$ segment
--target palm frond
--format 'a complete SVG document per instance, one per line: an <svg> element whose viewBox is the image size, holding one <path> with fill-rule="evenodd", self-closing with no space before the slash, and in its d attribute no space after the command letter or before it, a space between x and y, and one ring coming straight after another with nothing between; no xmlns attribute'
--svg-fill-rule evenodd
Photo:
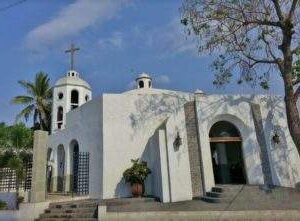
<svg viewBox="0 0 300 221"><path fill-rule="evenodd" d="M27 93L34 96L36 94L35 92L35 88L34 84L33 84L30 82L25 81L23 80L19 80L18 82L25 90L26 88Z"/></svg>
<svg viewBox="0 0 300 221"><path fill-rule="evenodd" d="M34 98L30 96L15 96L11 101L11 103L16 104L32 104L30 103L34 102Z"/></svg>
<svg viewBox="0 0 300 221"><path fill-rule="evenodd" d="M22 118L24 118L27 122L29 118L29 117L32 113L34 110L35 106L36 105L32 104L28 106L23 109L16 117L16 121L18 121Z"/></svg>

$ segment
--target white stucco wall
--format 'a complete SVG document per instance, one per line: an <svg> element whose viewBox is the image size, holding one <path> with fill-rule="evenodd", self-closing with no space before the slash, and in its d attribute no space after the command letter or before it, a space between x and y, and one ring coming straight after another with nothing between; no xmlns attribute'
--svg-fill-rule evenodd
<svg viewBox="0 0 300 221"><path fill-rule="evenodd" d="M183 104L191 99L191 94L151 89L138 89L120 95L106 94L103 95L103 141L104 153L103 158L104 174L103 183L105 191L103 195L104 198L125 197L131 195L129 185L125 185L122 176L123 171L127 168L131 166L130 160L137 158L148 159L149 168L155 167L154 161L149 160L149 155L156 156L152 153L155 149L151 140L157 128L171 115L175 113L178 109L182 108ZM146 193L151 194L155 192L151 190L152 186L146 185ZM153 179L150 174L149 180Z"/></svg>
<svg viewBox="0 0 300 221"><path fill-rule="evenodd" d="M56 132L49 137L49 147L53 149L53 159L54 161L53 176L57 176L57 167L56 169L57 161L57 157L55 157L57 154L57 147L61 144L64 146L66 157L65 175L70 175L71 170L70 165L70 143L75 139L79 143L79 152L90 152L90 158L89 191L91 197L102 197L102 161L102 124L102 98L100 97L89 102L67 113L66 118L66 128L62 130Z"/></svg>
<svg viewBox="0 0 300 221"><path fill-rule="evenodd" d="M247 184L264 184L260 154L260 148L257 140L253 116L251 110L251 103L259 104L261 108L264 131L269 157L271 163L272 177L275 185L295 187L293 186L299 180L300 162L295 146L292 141L287 127L285 111L283 100L277 97L263 96L257 96L221 95L210 95L206 96L196 96L196 103L199 133L200 147L203 159L205 191L209 191L215 185L214 180L211 158L211 153L209 141L209 131L213 124L219 121L227 121L235 125L240 132L242 137L242 147L247 179ZM274 124L280 125L284 138L281 148L275 148L271 138Z"/></svg>
<svg viewBox="0 0 300 221"><path fill-rule="evenodd" d="M256 102L260 104L262 113L263 123L265 134L265 138L267 142L268 153L271 165L272 176L274 184L279 186L294 187L297 182L300 182L300 158L295 145L290 135L287 123L286 112L284 98L280 96L267 97L263 96L256 96ZM277 144L273 142L272 138L276 131L280 137L280 142L281 143Z"/></svg>
<svg viewBox="0 0 300 221"><path fill-rule="evenodd" d="M173 202L188 200L192 200L192 190L191 177L189 156L188 149L186 128L184 108L182 107L170 116L166 122L166 137L168 156L168 163L169 177L171 198L170 201ZM178 147L175 146L174 143L178 133L182 140L182 144Z"/></svg>
<svg viewBox="0 0 300 221"><path fill-rule="evenodd" d="M104 198L126 197L132 195L129 185L124 183L122 176L124 170L131 166L131 159L140 158L147 161L150 168L153 172L146 181L146 194L157 196L165 202L187 200L192 199L192 190L184 111L183 105L189 101L196 100L196 109L200 146L204 176L204 187L207 192L215 185L212 166L209 138L209 131L212 125L218 121L229 121L237 127L242 137L242 147L248 184L264 184L260 154L260 148L257 140L251 107L251 103L260 104L262 113L264 132L268 150L274 184L284 186L291 186L300 181L300 160L287 128L284 104L281 98L261 96L215 95L196 95L188 93L153 89L138 89L119 94L104 94L101 98L95 99L68 113L66 117L66 128L51 135L49 141L49 147L53 148L55 156L58 145L62 144L65 149L67 166L70 158L69 151L70 142L74 139L78 141L80 151L90 152L90 196ZM276 146L271 141L273 130L273 124L279 125L283 140L281 144ZM183 142L179 150L175 150L173 144L178 130ZM66 174L70 174L70 168L66 167ZM56 167L52 176L56 176ZM52 157L56 161L57 157Z"/></svg>

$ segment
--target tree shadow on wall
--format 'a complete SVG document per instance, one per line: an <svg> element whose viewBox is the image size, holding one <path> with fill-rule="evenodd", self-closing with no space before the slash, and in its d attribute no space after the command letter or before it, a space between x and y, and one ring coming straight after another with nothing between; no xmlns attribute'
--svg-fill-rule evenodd
<svg viewBox="0 0 300 221"><path fill-rule="evenodd" d="M288 146L287 136L290 136L288 127L286 122L282 125L278 125L277 119L286 118L285 113L285 108L282 102L284 101L282 97L278 96L257 96L253 95L240 97L240 96L229 95L227 96L220 96L212 102L208 103L201 108L201 112L209 112L212 117L218 113L228 113L228 107L238 107L241 103L245 103L251 105L251 103L257 103L261 106L264 105L268 110L267 115L264 121L264 130L263 132L265 136L267 144L266 145L272 148L268 148L268 156L270 164L274 171L273 178L273 182L280 185L289 183L293 186L293 182L296 181L296 177L299 177L299 172L295 167L290 167L291 162L290 157L291 154L296 154L295 149ZM281 140L280 144L276 144L271 140L274 134L274 130L278 132ZM246 110L240 109L235 109L238 113L237 115L243 116L245 111ZM248 148L249 153L244 153L246 157L254 153ZM275 153L277 158L274 159ZM246 129L250 129L249 127Z"/></svg>
<svg viewBox="0 0 300 221"><path fill-rule="evenodd" d="M187 102L191 99L190 97L185 94L180 94L172 93L174 94L169 94L155 95L140 95L139 99L135 101L134 105L135 105L136 112L130 114L129 119L130 117L131 126L135 132L144 127L146 123L150 120L158 118L159 119L164 119L170 115L170 114L178 112L183 106Z"/></svg>

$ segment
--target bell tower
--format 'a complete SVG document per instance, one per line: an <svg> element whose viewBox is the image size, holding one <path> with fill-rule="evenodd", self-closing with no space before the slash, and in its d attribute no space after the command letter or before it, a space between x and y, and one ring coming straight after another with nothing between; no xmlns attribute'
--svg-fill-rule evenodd
<svg viewBox="0 0 300 221"><path fill-rule="evenodd" d="M72 44L70 49L66 50L66 53L70 53L71 57L70 66L70 70L66 73L64 77L58 80L55 84L53 88L52 116L51 123L51 132L54 133L58 130L64 129L66 121L66 113L80 106L88 101L92 98L92 94L90 85L87 82L80 78L80 76L78 72L74 70L74 52L79 50L79 48L75 48L73 44Z"/></svg>
<svg viewBox="0 0 300 221"><path fill-rule="evenodd" d="M136 85L137 89L150 88L152 88L152 78L147 74L143 72L141 74L140 73L136 79Z"/></svg>

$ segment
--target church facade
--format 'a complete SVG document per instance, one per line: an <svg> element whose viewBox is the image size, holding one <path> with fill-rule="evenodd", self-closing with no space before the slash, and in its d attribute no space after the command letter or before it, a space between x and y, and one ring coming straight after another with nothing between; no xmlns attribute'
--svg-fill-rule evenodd
<svg viewBox="0 0 300 221"><path fill-rule="evenodd" d="M81 176L85 173L86 194L90 197L104 199L126 197L131 196L130 186L124 182L122 175L125 169L131 166L130 160L138 158L147 162L148 166L152 172L147 179L145 185L145 194L157 197L163 202L173 202L187 200L203 196L217 184L238 184L294 187L296 183L300 182L300 159L289 132L286 119L284 100L281 96L253 95L208 95L198 90L193 93L156 89L152 88L151 77L143 72L136 79L136 89L117 94L104 94L92 100L91 88L88 83L81 79L76 71L70 70L64 78L58 80L54 87L53 95L52 130L49 139L48 162L52 167L51 192L68 192L79 189ZM88 154L88 163L85 172L80 171L80 154Z"/></svg>

